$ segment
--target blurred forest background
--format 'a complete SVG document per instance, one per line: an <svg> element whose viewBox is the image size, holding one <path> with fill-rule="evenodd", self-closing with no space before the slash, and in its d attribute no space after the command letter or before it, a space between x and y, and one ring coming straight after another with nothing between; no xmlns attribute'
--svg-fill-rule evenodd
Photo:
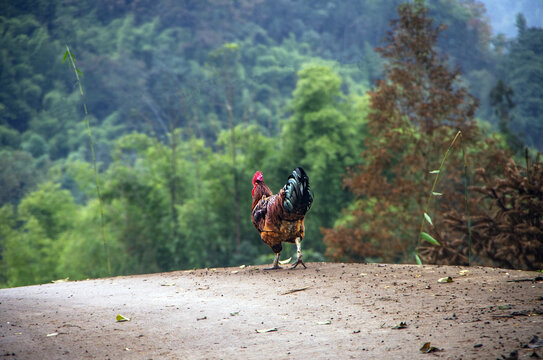
<svg viewBox="0 0 543 360"><path fill-rule="evenodd" d="M73 280L113 275L167 271L180 269L267 263L273 256L250 222L252 175L260 169L273 192L278 191L294 167L303 165L310 177L316 200L306 219L305 260L414 262L414 251L419 251L424 262L467 264L469 232L473 242L473 263L520 268L543 268L542 195L543 169L535 154L543 149L543 29L529 25L524 14L508 13L517 32L511 36L493 32L484 4L476 0L439 0L401 5L401 0L306 1L266 0L93 0L0 0L0 287L41 283L68 277ZM422 214L440 161L459 128L468 161L468 179L464 177L460 146L455 145L431 201L432 224L424 225L441 246L417 243ZM87 106L102 199L98 198L83 104ZM67 44L75 56L85 96L81 97L73 68L63 58ZM465 180L469 182L472 229L468 228L463 189ZM519 1L520 10L542 15L526 1ZM294 250L286 247L284 259Z"/></svg>

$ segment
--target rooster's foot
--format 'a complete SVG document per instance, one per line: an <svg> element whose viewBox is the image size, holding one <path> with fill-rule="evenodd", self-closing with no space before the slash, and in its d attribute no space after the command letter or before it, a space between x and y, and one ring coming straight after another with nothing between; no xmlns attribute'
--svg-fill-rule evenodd
<svg viewBox="0 0 543 360"><path fill-rule="evenodd" d="M274 265L274 266L262 269L265 270L272 270L283 269L282 267L278 265Z"/></svg>
<svg viewBox="0 0 543 360"><path fill-rule="evenodd" d="M289 269L293 269L295 268L300 264L305 268L307 268L301 257L297 258L297 259L295 263L294 262L291 268Z"/></svg>
<svg viewBox="0 0 543 360"><path fill-rule="evenodd" d="M272 262L272 267L268 268L264 268L264 270L272 270L281 269L283 268L278 265L279 264L279 260L280 252L276 252L278 253L275 253L275 257L273 263ZM279 247L280 249L280 246Z"/></svg>

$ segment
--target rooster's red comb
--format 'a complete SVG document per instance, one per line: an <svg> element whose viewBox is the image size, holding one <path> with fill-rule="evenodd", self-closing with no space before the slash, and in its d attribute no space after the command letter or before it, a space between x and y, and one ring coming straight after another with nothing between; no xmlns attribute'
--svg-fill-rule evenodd
<svg viewBox="0 0 543 360"><path fill-rule="evenodd" d="M261 181L262 183L263 179L263 175L261 171L256 171L253 177L252 183L254 184L252 185L256 184L256 181Z"/></svg>

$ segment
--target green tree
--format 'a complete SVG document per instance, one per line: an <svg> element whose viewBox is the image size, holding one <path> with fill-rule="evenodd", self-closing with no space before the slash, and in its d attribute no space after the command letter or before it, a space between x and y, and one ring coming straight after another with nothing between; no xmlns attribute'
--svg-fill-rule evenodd
<svg viewBox="0 0 543 360"><path fill-rule="evenodd" d="M0 84L0 125L9 126L21 132L27 130L31 119L36 115L46 90L56 76L62 78L58 72L60 64L54 62L55 54L60 52L58 44L51 40L46 28L39 23L32 15L23 15L13 18L0 17L0 47L2 51L0 58Z"/></svg>
<svg viewBox="0 0 543 360"><path fill-rule="evenodd" d="M233 190L232 197L234 201L233 207L235 228L234 229L236 249L239 253L241 242L241 184L240 169L237 156L237 139L235 131L236 125L241 117L240 114L244 112L242 103L239 99L240 97L241 83L243 76L243 71L239 64L239 45L235 43L227 43L210 54L210 59L213 70L217 77L219 87L216 99L217 105L220 105L226 116L228 127L230 132L229 143L230 148L227 152L230 156L229 162L230 164L230 173L233 178L231 189Z"/></svg>
<svg viewBox="0 0 543 360"><path fill-rule="evenodd" d="M171 216L171 207L177 204L171 204L170 186L184 187L182 180L191 181L190 177L182 178L174 176L171 165L172 149L143 134L132 134L122 137L117 141L112 163L104 175L103 196L105 208L105 213L111 212L118 215L108 218L109 226L119 229L117 241L123 244L128 256L134 259L132 271L137 273L148 272L166 271L174 268L170 246L180 239L172 238L172 231L175 226ZM180 156L176 161L178 171L183 172L187 160ZM183 201L181 196L177 201Z"/></svg>
<svg viewBox="0 0 543 360"><path fill-rule="evenodd" d="M510 86L515 95L515 107L511 112L512 120L510 124L511 130L525 136L527 145L536 147L539 151L543 150L543 140L540 135L543 131L543 123L540 118L543 111L543 88L540 83L543 78L543 38L543 29L535 28L527 28L521 14L517 19L518 37L511 45L510 50L501 67L504 81Z"/></svg>
<svg viewBox="0 0 543 360"><path fill-rule="evenodd" d="M474 71L484 69L488 67L491 60L489 57L490 53L489 48L492 33L490 25L486 17L485 5L479 1L458 1L439 0L426 2L429 10L429 16L433 18L435 22L442 25L442 36L439 37L438 42L439 47L446 50L453 61L461 66L464 73L468 74Z"/></svg>
<svg viewBox="0 0 543 360"><path fill-rule="evenodd" d="M222 264L234 265L245 262L254 263L258 248L263 249L264 247L251 221L251 179L257 169L269 174L268 178L273 179L273 169L278 166L273 161L277 151L276 140L261 134L257 126L240 124L233 129L233 133L229 130L222 131L217 141L217 151L210 159L206 177L206 189L209 199L203 199L215 209L210 213L214 216L213 225L217 230L215 237L224 250L223 254L217 254ZM236 224L234 179L231 175L233 170L231 150L236 152L236 164L240 179L244 179L240 184L240 207L241 215L239 224L240 236L239 246L235 236ZM233 140L236 144L235 150L230 145Z"/></svg>
<svg viewBox="0 0 543 360"><path fill-rule="evenodd" d="M57 241L61 244L57 254L58 260L56 271L60 278L68 277L72 280L78 280L115 275L130 274L134 273L138 267L136 263L137 259L129 254L124 244L119 241L123 230L117 226L115 219L118 213L114 210L123 210L112 206L105 215L105 231L107 235L107 244L111 261L111 274L108 270L107 254L101 235L100 211L97 199L90 199L85 206L78 209L71 217L73 224L73 230L62 233Z"/></svg>
<svg viewBox="0 0 543 360"><path fill-rule="evenodd" d="M85 125L78 111L80 108L79 100L80 96L79 92L68 93L61 87L47 92L43 97L41 110L30 120L30 129L25 136L30 138L37 135L46 140L43 150L36 150L42 154L46 154L53 160L65 158L72 152L82 149L87 149L88 137L86 133Z"/></svg>
<svg viewBox="0 0 543 360"><path fill-rule="evenodd" d="M505 138L507 145L512 149L513 153L520 154L523 147L523 143L518 135L511 131L510 127L510 123L513 119L511 112L515 105L513 101L514 92L511 87L508 86L500 79L489 94L491 106L495 109L494 113L498 118L498 128Z"/></svg>
<svg viewBox="0 0 543 360"><path fill-rule="evenodd" d="M16 286L47 282L59 277L57 270L59 262L59 254L62 249L62 244L59 240L62 234L73 229L72 218L77 209L72 197L68 191L60 189L59 185L49 182L39 185L37 190L27 195L21 202L17 209L12 205L7 205L3 207L0 227L3 239L1 244L2 252L1 266L5 271L6 285L11 286Z"/></svg>
<svg viewBox="0 0 543 360"><path fill-rule="evenodd" d="M18 148L20 144L20 135L18 131L8 126L0 125L0 148L13 150Z"/></svg>
<svg viewBox="0 0 543 360"><path fill-rule="evenodd" d="M324 251L319 228L330 227L339 215L342 207L350 198L349 194L342 189L342 178L348 166L352 166L356 160L356 155L360 153L363 136L364 113L357 112L353 99L346 96L341 92L342 79L327 66L315 65L308 65L298 72L299 79L290 106L292 114L283 124L281 135L281 171L284 178L295 166L302 166L308 173L315 196L315 200L306 222L306 238L309 246L320 252Z"/></svg>
<svg viewBox="0 0 543 360"><path fill-rule="evenodd" d="M27 192L34 190L39 181L40 177L44 175L44 171L37 166L37 162L28 152L15 150L0 150L0 205L7 203L17 204L23 198Z"/></svg>
<svg viewBox="0 0 543 360"><path fill-rule="evenodd" d="M517 33L518 37L523 37L527 28L527 23L525 18L523 14L519 13L518 15L517 13L516 19L515 26L516 24L518 35Z"/></svg>

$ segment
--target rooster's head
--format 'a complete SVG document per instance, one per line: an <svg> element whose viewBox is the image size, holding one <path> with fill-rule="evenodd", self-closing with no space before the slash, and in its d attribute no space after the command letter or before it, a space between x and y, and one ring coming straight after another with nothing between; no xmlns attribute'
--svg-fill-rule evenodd
<svg viewBox="0 0 543 360"><path fill-rule="evenodd" d="M253 186L256 186L257 182L263 182L263 175L261 171L258 171L254 174L252 182Z"/></svg>

